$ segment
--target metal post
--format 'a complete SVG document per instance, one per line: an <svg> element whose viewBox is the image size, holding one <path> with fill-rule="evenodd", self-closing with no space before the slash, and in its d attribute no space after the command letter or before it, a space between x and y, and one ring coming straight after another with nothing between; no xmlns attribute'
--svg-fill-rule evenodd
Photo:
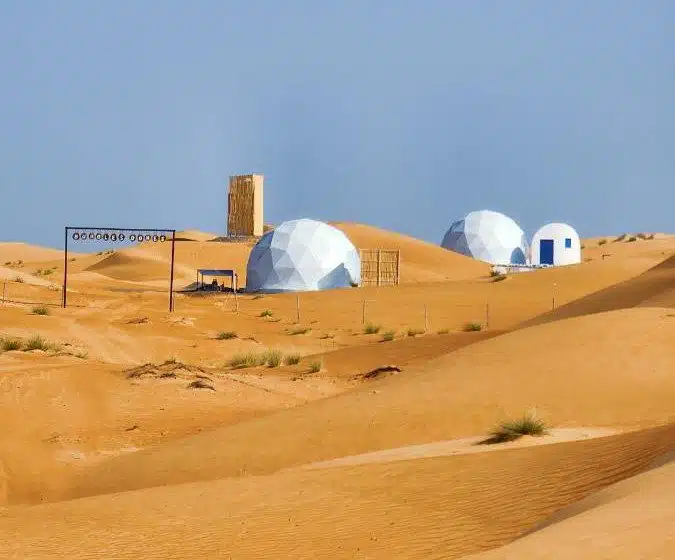
<svg viewBox="0 0 675 560"><path fill-rule="evenodd" d="M174 276L174 271L175 249L175 230L172 230L172 234L171 259L170 286L169 301L169 312L173 312L174 308L173 292Z"/></svg>
<svg viewBox="0 0 675 560"><path fill-rule="evenodd" d="M425 303L424 308L424 316L425 328L425 332L428 332L429 328L428 327L428 317L427 306Z"/></svg>
<svg viewBox="0 0 675 560"><path fill-rule="evenodd" d="M300 295L296 294L296 321L299 325L300 321L300 303L299 296Z"/></svg>
<svg viewBox="0 0 675 560"><path fill-rule="evenodd" d="M6 285L6 281L3 281L3 286L2 301L3 305L5 303L5 299Z"/></svg>
<svg viewBox="0 0 675 560"><path fill-rule="evenodd" d="M490 318L489 303L486 303L486 329L488 329L489 328Z"/></svg>
<svg viewBox="0 0 675 560"><path fill-rule="evenodd" d="M67 303L67 283L68 261L68 239L69 227L65 226L64 243L64 272L62 300L62 307L66 309Z"/></svg>

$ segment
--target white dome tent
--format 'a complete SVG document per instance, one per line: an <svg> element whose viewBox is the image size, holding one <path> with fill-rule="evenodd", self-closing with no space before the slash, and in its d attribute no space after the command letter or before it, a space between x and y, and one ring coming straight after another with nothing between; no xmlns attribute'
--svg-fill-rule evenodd
<svg viewBox="0 0 675 560"><path fill-rule="evenodd" d="M444 236L441 246L448 249L494 265L527 265L529 261L529 246L525 234L515 221L505 215L498 212L487 210L469 212L464 219L454 222Z"/></svg>
<svg viewBox="0 0 675 560"><path fill-rule="evenodd" d="M562 223L551 223L541 227L533 236L531 250L531 260L534 265L562 266L581 263L581 244L579 236L575 230L570 225Z"/></svg>
<svg viewBox="0 0 675 560"><path fill-rule="evenodd" d="M262 236L251 252L247 266L246 291L274 293L279 292L312 291L353 286L360 283L361 264L358 251L344 233L336 228L325 223L309 219L299 219L284 222L274 229Z"/></svg>

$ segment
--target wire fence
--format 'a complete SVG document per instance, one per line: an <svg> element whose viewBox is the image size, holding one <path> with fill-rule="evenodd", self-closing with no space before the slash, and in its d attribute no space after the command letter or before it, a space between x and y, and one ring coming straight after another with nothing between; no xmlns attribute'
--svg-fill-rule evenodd
<svg viewBox="0 0 675 560"><path fill-rule="evenodd" d="M504 299L485 299L477 295L468 301L462 294L417 290L414 297L381 293L371 290L354 290L334 292L331 298L320 292L268 295L235 294L231 292L178 292L174 294L175 314L187 313L197 305L214 306L227 315L256 318L267 323L278 323L322 329L345 329L359 332L370 326L386 330L392 328L426 332L509 328L521 321L556 308L556 300L552 297L510 300ZM62 288L54 286L46 287L5 280L1 287L0 304L60 307L62 303ZM167 290L130 287L113 291L120 293L138 294L139 305L161 309L168 294ZM68 307L95 308L100 302L111 298L110 294L68 291Z"/></svg>

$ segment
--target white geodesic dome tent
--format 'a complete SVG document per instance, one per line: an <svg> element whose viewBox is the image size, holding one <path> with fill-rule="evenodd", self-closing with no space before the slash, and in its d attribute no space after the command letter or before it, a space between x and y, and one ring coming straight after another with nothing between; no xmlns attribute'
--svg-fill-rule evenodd
<svg viewBox="0 0 675 560"><path fill-rule="evenodd" d="M581 242L578 233L570 225L563 223L551 223L541 227L533 237L531 247L531 262L535 265L540 265L561 266L581 263Z"/></svg>
<svg viewBox="0 0 675 560"><path fill-rule="evenodd" d="M274 292L312 291L348 287L359 284L361 268L359 252L343 232L336 228L325 223L309 219L298 219L284 222L273 230L264 234L252 250L248 260L246 290L253 292Z"/></svg>
<svg viewBox="0 0 675 560"><path fill-rule="evenodd" d="M489 210L472 211L462 219L454 222L446 233L440 246L494 265L529 264L529 244L523 231L513 219L501 213Z"/></svg>

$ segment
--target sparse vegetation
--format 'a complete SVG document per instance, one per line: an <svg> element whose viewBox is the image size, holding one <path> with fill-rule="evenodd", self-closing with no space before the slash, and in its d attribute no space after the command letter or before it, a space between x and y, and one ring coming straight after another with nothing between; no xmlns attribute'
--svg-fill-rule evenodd
<svg viewBox="0 0 675 560"><path fill-rule="evenodd" d="M25 343L23 349L25 351L39 350L44 351L48 351L54 349L53 345L49 343L39 335L35 335L28 339Z"/></svg>
<svg viewBox="0 0 675 560"><path fill-rule="evenodd" d="M0 341L0 349L4 352L20 350L22 346L22 340L15 338L2 338Z"/></svg>
<svg viewBox="0 0 675 560"><path fill-rule="evenodd" d="M627 238L627 234L625 232L614 239L614 242L619 242L623 241Z"/></svg>
<svg viewBox="0 0 675 560"><path fill-rule="evenodd" d="M495 275L492 279L492 282L499 282L503 281L507 279L507 275L503 274L497 274L499 275Z"/></svg>
<svg viewBox="0 0 675 560"><path fill-rule="evenodd" d="M272 368L279 367L277 366L281 365L283 359L283 355L281 351L277 350L269 350L264 353L266 366Z"/></svg>
<svg viewBox="0 0 675 560"><path fill-rule="evenodd" d="M382 341L390 341L394 340L396 334L394 330L389 330L385 332L384 332L382 336Z"/></svg>
<svg viewBox="0 0 675 560"><path fill-rule="evenodd" d="M310 364L309 369L309 373L316 373L320 372L323 368L323 365L321 361L314 361Z"/></svg>
<svg viewBox="0 0 675 560"><path fill-rule="evenodd" d="M538 418L534 412L529 412L518 419L503 422L490 432L490 437L480 442L482 444L491 444L502 443L516 440L525 435L534 436L540 436L545 435L548 431L547 427L544 421Z"/></svg>
<svg viewBox="0 0 675 560"><path fill-rule="evenodd" d="M407 331L407 336L409 337L413 337L424 334L425 331L423 329L409 328Z"/></svg>
<svg viewBox="0 0 675 560"><path fill-rule="evenodd" d="M474 332L481 331L483 326L479 323L475 322L470 322L465 325L464 330L467 332Z"/></svg>
<svg viewBox="0 0 675 560"><path fill-rule="evenodd" d="M364 334L377 334L381 330L381 326L371 323L367 323L364 327Z"/></svg>
<svg viewBox="0 0 675 560"><path fill-rule="evenodd" d="M607 239L601 239L600 241L599 239L598 245L601 246L606 244L607 243Z"/></svg>
<svg viewBox="0 0 675 560"><path fill-rule="evenodd" d="M285 356L284 361L285 365L298 365L301 360L301 358L300 354L292 354Z"/></svg>
<svg viewBox="0 0 675 560"><path fill-rule="evenodd" d="M267 310L262 311L259 316L263 318L270 317L274 316L273 315L273 314L269 309L265 309Z"/></svg>
<svg viewBox="0 0 675 560"><path fill-rule="evenodd" d="M296 327L292 329L289 332L290 335L302 335L307 333L311 331L311 328L307 327Z"/></svg>
<svg viewBox="0 0 675 560"><path fill-rule="evenodd" d="M18 283L24 283L24 281L23 277L19 276L16 276L14 279L15 282Z"/></svg>
<svg viewBox="0 0 675 560"><path fill-rule="evenodd" d="M237 333L233 331L222 331L217 334L216 338L219 340L229 340L237 338Z"/></svg>
<svg viewBox="0 0 675 560"><path fill-rule="evenodd" d="M274 349L269 349L262 352L249 352L241 354L235 354L227 363L228 366L234 369L241 369L262 366L266 365L271 368L280 366L284 357L281 351Z"/></svg>
<svg viewBox="0 0 675 560"><path fill-rule="evenodd" d="M633 242L637 241L637 237L636 236L633 236L629 237L627 241L629 242Z"/></svg>
<svg viewBox="0 0 675 560"><path fill-rule="evenodd" d="M439 335L442 335L449 334L450 330L446 328L444 328L437 331L438 336Z"/></svg>
<svg viewBox="0 0 675 560"><path fill-rule="evenodd" d="M33 307L31 313L34 315L39 315L43 316L50 315L50 311L48 307L41 305L43 306L39 306Z"/></svg>
<svg viewBox="0 0 675 560"><path fill-rule="evenodd" d="M335 334L331 333L326 333L319 338L323 340L329 339L333 339L335 338Z"/></svg>
<svg viewBox="0 0 675 560"><path fill-rule="evenodd" d="M146 324L149 322L149 318L146 316L141 316L143 317L139 317L133 318L127 321L127 324Z"/></svg>

